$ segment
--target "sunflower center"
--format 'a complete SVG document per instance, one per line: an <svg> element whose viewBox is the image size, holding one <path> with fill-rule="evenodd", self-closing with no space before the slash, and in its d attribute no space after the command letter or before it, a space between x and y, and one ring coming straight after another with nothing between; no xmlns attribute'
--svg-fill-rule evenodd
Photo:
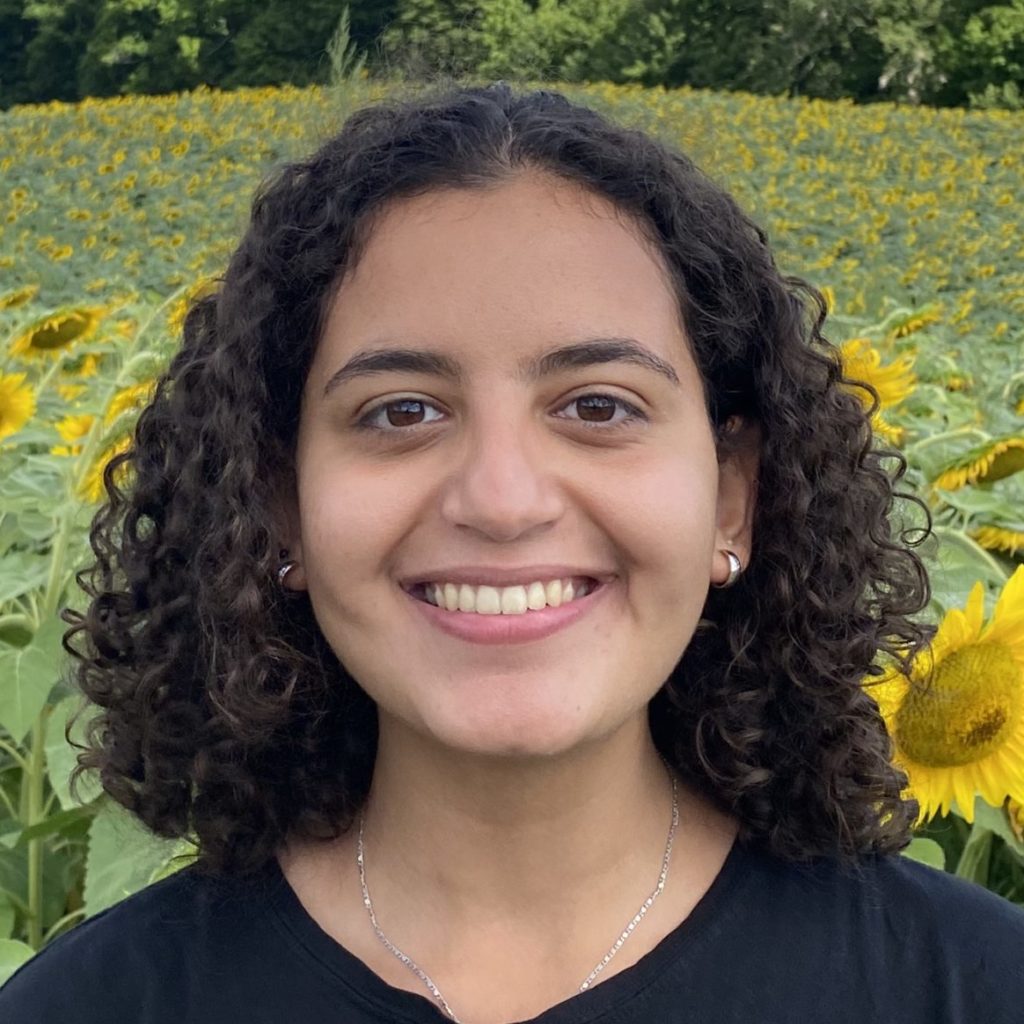
<svg viewBox="0 0 1024 1024"><path fill-rule="evenodd" d="M895 723L898 743L911 759L922 765L932 767L952 767L974 763L999 749L1014 728L1021 712L1021 669L1011 650L1004 645L987 643L966 647L947 656L936 669L931 685L910 691L897 713Z"/></svg>
<svg viewBox="0 0 1024 1024"><path fill-rule="evenodd" d="M86 318L78 314L72 314L58 321L50 322L33 332L31 343L32 348L39 350L53 350L66 346L87 332L90 323Z"/></svg>

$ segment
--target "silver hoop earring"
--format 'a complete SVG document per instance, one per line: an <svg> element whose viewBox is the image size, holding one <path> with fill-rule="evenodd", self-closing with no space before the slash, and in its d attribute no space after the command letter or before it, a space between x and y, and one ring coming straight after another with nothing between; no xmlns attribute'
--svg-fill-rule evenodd
<svg viewBox="0 0 1024 1024"><path fill-rule="evenodd" d="M279 567L277 571L277 576L279 584L283 587L287 575L292 569L296 567L297 562L290 560Z"/></svg>
<svg viewBox="0 0 1024 1024"><path fill-rule="evenodd" d="M742 564L738 556L732 551L725 549L724 552L729 562L730 569L726 580L721 583L712 583L712 586L718 589L724 589L732 586L736 582L743 570Z"/></svg>

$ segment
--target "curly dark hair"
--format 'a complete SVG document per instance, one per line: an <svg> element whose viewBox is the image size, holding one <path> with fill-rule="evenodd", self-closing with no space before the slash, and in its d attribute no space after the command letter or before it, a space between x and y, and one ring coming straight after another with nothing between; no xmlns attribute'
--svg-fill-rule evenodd
<svg viewBox="0 0 1024 1024"><path fill-rule="evenodd" d="M84 615L65 608L65 647L75 658L75 682L98 708L74 775L97 769L104 790L158 834L198 842L200 871L242 874L261 869L288 834L333 838L351 826L368 792L377 746L377 708L328 646L305 594L288 594L279 587L281 495L294 485L294 454L302 388L341 275L356 265L378 213L392 200L444 188L487 189L537 168L611 200L655 241L670 270L722 457L735 440L725 423L737 415L758 426L760 463L751 562L734 588L710 591L698 630L648 709L654 743L681 776L742 823L740 836L792 861L832 855L846 862L906 846L918 805L902 798L907 779L892 764L890 738L864 681L893 658L906 665L929 635L913 618L929 601L928 575L913 549L930 531L927 508L897 488L907 466L897 453L876 447L866 408L822 331L827 305L813 286L778 271L766 236L726 193L674 148L550 90L518 93L505 82L474 87L450 83L360 108L311 157L281 166L257 191L247 229L215 291L191 304L182 342L137 421L130 447L104 471L106 498L93 519L89 537L96 562L75 577L90 599ZM907 499L925 515L916 541L895 507ZM88 648L81 654L69 642L80 632Z"/></svg>

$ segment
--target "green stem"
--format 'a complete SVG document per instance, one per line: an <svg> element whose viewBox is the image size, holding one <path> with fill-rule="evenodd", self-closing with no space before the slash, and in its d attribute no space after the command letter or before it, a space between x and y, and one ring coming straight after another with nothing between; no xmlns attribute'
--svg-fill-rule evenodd
<svg viewBox="0 0 1024 1024"><path fill-rule="evenodd" d="M55 614L64 582L64 561L74 520L73 514L65 514L61 522L53 546L47 582L40 611L40 624ZM75 486L78 486L77 474Z"/></svg>
<svg viewBox="0 0 1024 1024"><path fill-rule="evenodd" d="M60 351L57 357L47 371L40 380L35 389L37 397L43 392L64 362L67 354L67 349Z"/></svg>
<svg viewBox="0 0 1024 1024"><path fill-rule="evenodd" d="M22 754L15 747L0 738L0 749L11 756L22 771L27 771L28 767L28 763Z"/></svg>
<svg viewBox="0 0 1024 1024"><path fill-rule="evenodd" d="M54 937L58 930L72 920L85 915L85 908L79 908L63 916L51 926L43 937L42 942L44 945Z"/></svg>
<svg viewBox="0 0 1024 1024"><path fill-rule="evenodd" d="M987 885L993 832L980 826L976 822L963 849L955 873L959 877L977 882L982 885Z"/></svg>
<svg viewBox="0 0 1024 1024"><path fill-rule="evenodd" d="M968 535L955 528L942 525L933 525L932 533L939 537L941 541L949 541L969 549L972 555L987 564L998 579L1005 580L1007 576L1007 572L994 558L989 552Z"/></svg>
<svg viewBox="0 0 1024 1024"><path fill-rule="evenodd" d="M51 709L45 706L33 726L28 778L28 814L24 825L29 828L42 820L45 764L45 737L47 720ZM43 896L43 841L42 836L29 840L27 852L28 868L28 930L29 944L36 950L41 949L43 934L42 908Z"/></svg>
<svg viewBox="0 0 1024 1024"><path fill-rule="evenodd" d="M13 802L1 784L0 786L0 802L2 802L8 813L11 818L17 820L18 818L18 814Z"/></svg>
<svg viewBox="0 0 1024 1024"><path fill-rule="evenodd" d="M991 435L975 427L961 427L956 429L928 436L906 447L906 455L915 454L924 448L936 443L960 437L973 435L983 441L990 440Z"/></svg>

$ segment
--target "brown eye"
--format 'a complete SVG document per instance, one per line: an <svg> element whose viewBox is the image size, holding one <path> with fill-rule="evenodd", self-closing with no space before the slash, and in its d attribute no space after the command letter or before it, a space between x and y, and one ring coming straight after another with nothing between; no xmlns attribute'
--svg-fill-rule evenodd
<svg viewBox="0 0 1024 1024"><path fill-rule="evenodd" d="M356 424L359 429L374 430L384 433L398 432L435 422L436 420L422 420L423 412L429 408L437 408L433 404L420 399L402 398L384 402L370 409ZM386 423L381 422L381 413L385 414Z"/></svg>
<svg viewBox="0 0 1024 1024"><path fill-rule="evenodd" d="M570 400L564 409L577 408L579 417L569 417L589 427L610 432L619 428L632 426L636 423L646 421L647 417L640 409L624 399L611 394L597 393L589 393ZM625 410L625 415L617 420L614 419L618 406Z"/></svg>
<svg viewBox="0 0 1024 1024"><path fill-rule="evenodd" d="M614 416L618 402L609 396L601 395L588 395L573 400L572 404L576 404L581 413L581 417L587 422L610 422ZM583 414L583 409L588 410L588 414Z"/></svg>
<svg viewBox="0 0 1024 1024"><path fill-rule="evenodd" d="M390 425L396 427L413 426L418 424L417 415L422 415L422 409L425 404L421 401L410 399L401 399L394 402L389 403L383 407L387 412L387 420ZM393 413L394 409L398 409L398 413Z"/></svg>

